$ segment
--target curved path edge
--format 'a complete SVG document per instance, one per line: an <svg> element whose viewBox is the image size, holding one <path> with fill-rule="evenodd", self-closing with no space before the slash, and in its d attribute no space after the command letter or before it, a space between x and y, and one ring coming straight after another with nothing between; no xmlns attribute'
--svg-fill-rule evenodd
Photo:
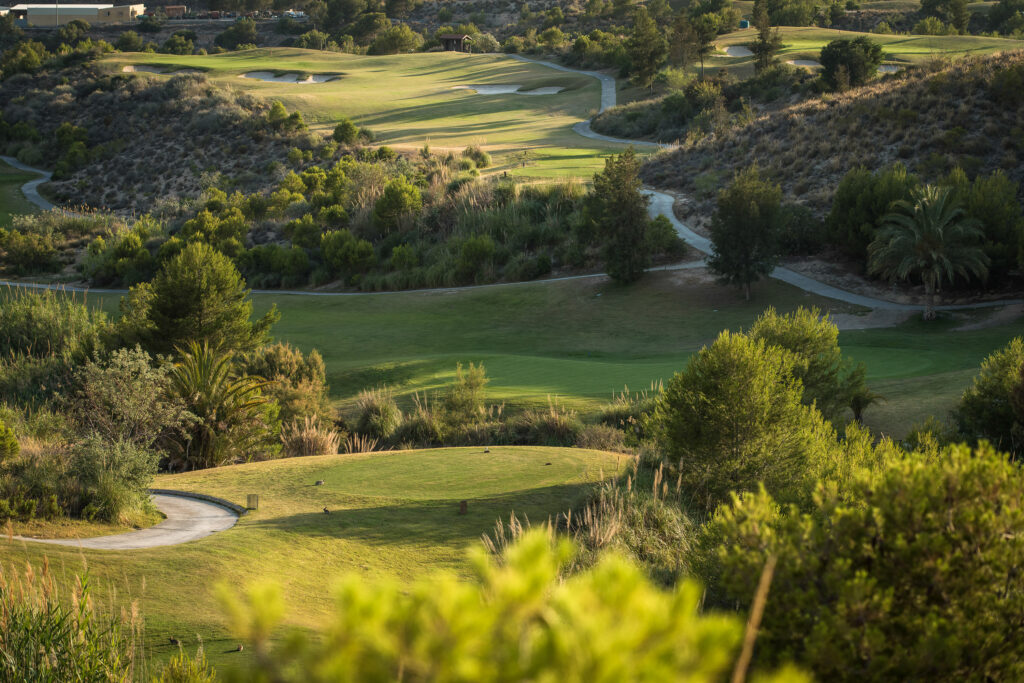
<svg viewBox="0 0 1024 683"><path fill-rule="evenodd" d="M76 539L43 539L15 536L14 540L89 549L110 550L125 550L142 549L176 545L200 539L234 526L242 513L239 506L225 500L199 494L161 489L151 489L150 493L155 506L166 516L165 520L154 526L136 531L113 535Z"/></svg>

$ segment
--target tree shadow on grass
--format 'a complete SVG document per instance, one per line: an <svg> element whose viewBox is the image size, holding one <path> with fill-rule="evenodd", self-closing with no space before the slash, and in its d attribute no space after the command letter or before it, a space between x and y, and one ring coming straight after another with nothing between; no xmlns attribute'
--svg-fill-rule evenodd
<svg viewBox="0 0 1024 683"><path fill-rule="evenodd" d="M321 510L253 522L249 527L303 535L307 537L347 539L371 544L390 545L398 543L429 544L449 544L474 540L484 533L491 531L499 517L506 520L513 511L521 520L525 515L534 524L542 523L578 504L593 483L577 483L553 486L469 500L467 514L459 515L459 500L430 500L362 508L333 510L327 515Z"/></svg>

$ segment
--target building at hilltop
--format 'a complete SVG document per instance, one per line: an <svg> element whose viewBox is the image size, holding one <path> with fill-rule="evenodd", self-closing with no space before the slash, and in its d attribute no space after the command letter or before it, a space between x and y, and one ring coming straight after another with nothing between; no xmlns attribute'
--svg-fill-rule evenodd
<svg viewBox="0 0 1024 683"><path fill-rule="evenodd" d="M50 27L64 25L74 20L86 21L90 24L107 24L130 23L145 13L146 9L144 4L119 5L107 4L18 4L11 7L10 12L14 17L16 25L23 27Z"/></svg>

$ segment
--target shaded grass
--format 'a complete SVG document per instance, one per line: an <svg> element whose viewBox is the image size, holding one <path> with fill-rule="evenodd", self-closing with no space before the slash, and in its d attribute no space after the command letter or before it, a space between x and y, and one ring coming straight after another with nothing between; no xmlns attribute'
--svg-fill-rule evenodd
<svg viewBox="0 0 1024 683"><path fill-rule="evenodd" d="M260 508L243 517L233 529L181 546L129 551L86 551L0 539L0 561L6 569L46 558L65 582L86 564L110 607L137 598L146 622L146 656L164 660L178 651L168 638L177 637L188 648L202 638L215 665L243 655L228 654L237 644L225 630L213 587L222 581L235 589L258 577L282 584L291 625L311 628L332 606L330 580L343 572L362 573L369 579L390 578L408 580L441 567L467 574L466 549L492 527L497 518L515 512L539 521L568 508L590 483L619 470L623 456L577 449L495 447L486 455L481 448L443 449L394 453L298 458L157 477L156 487L202 492L244 504L246 493L260 493ZM468 499L468 515L458 515L458 501ZM317 479L325 479L325 486L312 486Z"/></svg>
<svg viewBox="0 0 1024 683"><path fill-rule="evenodd" d="M12 217L16 215L38 212L37 207L27 200L21 190L23 184L38 177L34 174L20 171L0 161L0 228L10 226Z"/></svg>

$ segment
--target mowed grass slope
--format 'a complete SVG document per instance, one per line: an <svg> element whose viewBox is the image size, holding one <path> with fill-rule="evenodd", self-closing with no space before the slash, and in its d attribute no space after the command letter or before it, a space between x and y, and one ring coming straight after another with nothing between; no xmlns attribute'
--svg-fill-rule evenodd
<svg viewBox="0 0 1024 683"><path fill-rule="evenodd" d="M374 131L380 144L417 149L428 143L435 149L459 149L478 143L498 157L495 170L537 177L589 176L604 165L602 158L625 147L591 140L572 132L572 125L595 114L601 100L598 80L516 60L504 55L447 53L365 56L288 48L265 48L205 56L184 56L153 54L117 54L104 60L112 70L120 72L127 65L156 66L168 70L199 69L217 83L270 99L279 99L291 110L299 110L313 128L328 134L342 115ZM276 73L339 74L339 78L323 83L278 83L240 77L256 70ZM473 85L521 85L523 92L544 87L563 87L563 92L550 95L501 94L485 95L456 87ZM524 168L514 165L508 156L523 149L533 149L537 159ZM136 74L144 78L169 78L165 75Z"/></svg>
<svg viewBox="0 0 1024 683"><path fill-rule="evenodd" d="M255 579L275 581L284 587L290 625L312 628L333 606L330 591L332 579L348 571L362 574L368 579L412 580L442 568L467 574L466 549L511 513L540 522L571 507L591 483L613 475L626 464L622 455L576 449L493 447L488 454L481 447L353 455L337 455L281 460L157 477L154 487L200 492L244 504L248 493L260 494L260 508L241 518L234 528L188 544L136 551L86 551L0 539L0 562L5 570L22 571L26 560L40 566L44 558L66 581L87 565L100 605L118 605L137 598L145 620L148 656L163 660L177 651L168 638L172 636L191 646L201 637L216 662L230 661L227 652L238 643L227 634L214 590L221 582L236 590ZM468 500L468 515L457 514L460 500Z"/></svg>

